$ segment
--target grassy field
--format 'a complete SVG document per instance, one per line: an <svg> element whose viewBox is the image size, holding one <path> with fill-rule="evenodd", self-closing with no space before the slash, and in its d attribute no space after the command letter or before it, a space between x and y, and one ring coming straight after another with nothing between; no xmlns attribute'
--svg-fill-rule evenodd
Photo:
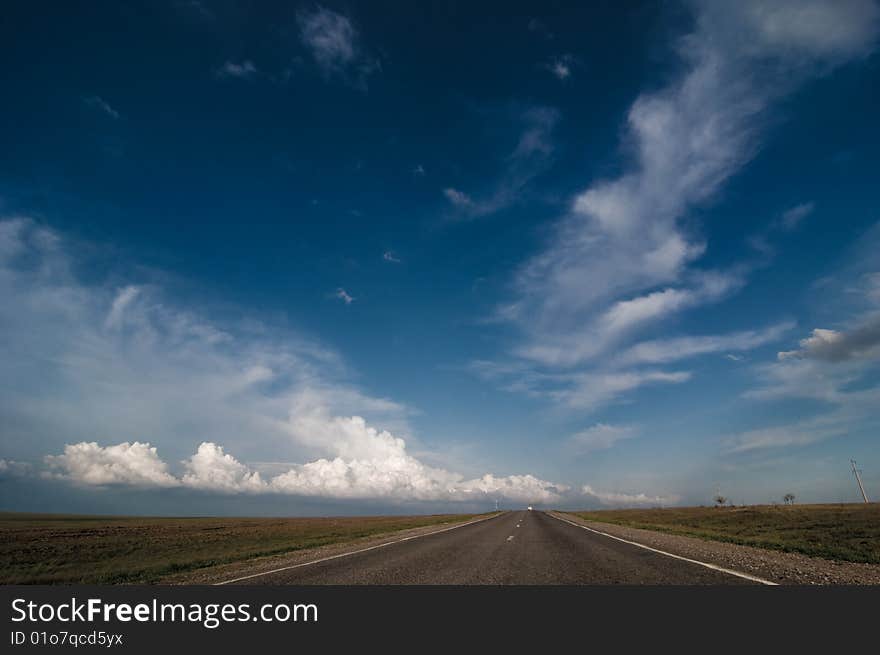
<svg viewBox="0 0 880 655"><path fill-rule="evenodd" d="M468 519L471 515L443 515L396 517L290 518L154 518L0 513L0 584L121 583L151 583L168 574L261 556L278 554L412 528Z"/></svg>
<svg viewBox="0 0 880 655"><path fill-rule="evenodd" d="M836 560L880 564L880 503L862 504L845 504L800 505L786 506L700 507L657 509L608 510L572 513L585 519L784 551L795 552Z"/></svg>

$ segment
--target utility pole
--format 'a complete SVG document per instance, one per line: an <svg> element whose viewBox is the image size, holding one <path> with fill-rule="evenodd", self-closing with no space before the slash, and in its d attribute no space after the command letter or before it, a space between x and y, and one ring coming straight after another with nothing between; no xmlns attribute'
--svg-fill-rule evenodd
<svg viewBox="0 0 880 655"><path fill-rule="evenodd" d="M851 459L852 470L854 474L864 501L866 503L870 503L865 492L859 473L859 469L856 468L856 461Z"/></svg>
<svg viewBox="0 0 880 655"><path fill-rule="evenodd" d="M499 508L498 505L498 499L495 499L495 511L497 512Z"/></svg>

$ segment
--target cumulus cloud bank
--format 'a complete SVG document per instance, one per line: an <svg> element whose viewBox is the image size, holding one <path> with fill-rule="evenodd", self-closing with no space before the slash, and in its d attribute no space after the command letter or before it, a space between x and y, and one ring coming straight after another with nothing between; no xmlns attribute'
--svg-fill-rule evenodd
<svg viewBox="0 0 880 655"><path fill-rule="evenodd" d="M500 498L521 502L551 502L559 500L568 488L530 475L497 476L489 474L473 479L426 465L407 452L405 441L389 432L372 427L360 416L334 416L324 407L314 405L319 396L305 391L294 401L283 429L298 443L328 452L329 456L302 464L266 480L215 443L203 441L195 454L183 462L184 474L178 478L168 474L168 466L159 458L155 447L135 442L103 447L85 442L65 446L64 454L45 458L58 476L86 485L178 486L225 493L278 493L302 496L350 499L388 499L396 501L459 501Z"/></svg>
<svg viewBox="0 0 880 655"><path fill-rule="evenodd" d="M56 456L50 455L45 458L50 468L63 470L63 476L81 483L93 485L124 484L136 486L150 486L167 487L177 485L178 481L168 473L167 466L158 456L156 448L147 443L134 442L102 447L95 442L83 442L65 446L64 453Z"/></svg>
<svg viewBox="0 0 880 655"><path fill-rule="evenodd" d="M183 309L153 283L121 283L117 273L105 281L83 281L77 273L81 265L64 236L27 218L0 220L0 357L5 365L0 371L0 413L4 427L13 425L42 453L53 453L44 458L47 476L98 487L125 485L144 488L179 488L224 493L277 493L328 498L459 501L499 497L522 502L551 502L560 498L566 487L529 475L484 475L474 478L426 465L407 451L408 409L392 400L369 396L345 382L346 367L332 351L292 333L274 334L267 326L254 323L219 325L189 308ZM242 451L282 473L270 477L236 457ZM141 435L141 440L101 445L90 435ZM0 472L21 468L5 459ZM160 450L173 453L168 461L159 457ZM271 462L305 462L285 467Z"/></svg>
<svg viewBox="0 0 880 655"><path fill-rule="evenodd" d="M167 466L149 444L127 443L103 447L85 442L66 446L64 454L45 458L52 468L62 472L54 474L80 484L99 486L119 484L142 487L183 487L225 493L271 493L342 499L388 499L396 501L464 501L500 499L525 503L550 503L577 498L567 486L554 484L531 475L496 476L491 474L471 479L440 469L427 466L407 453L404 441L367 425L361 417L330 417L322 414L307 421L319 431L339 431L345 435L334 448L348 455L315 460L265 480L214 443L203 442L193 456L184 462L185 472L179 479L169 475ZM598 491L585 484L579 492L607 506L666 505L676 503L680 497ZM601 448L616 440L631 437L631 429L600 425L582 433L589 445Z"/></svg>
<svg viewBox="0 0 880 655"><path fill-rule="evenodd" d="M487 474L479 478L467 480L460 475L426 465L407 453L404 440L369 426L362 417L331 417L318 411L304 422L317 433L308 435L307 439L335 438L327 445L340 455L306 463L266 480L214 443L204 442L199 445L197 452L184 462L184 474L177 478L168 473L168 465L159 458L155 447L137 442L102 447L93 442L66 445L62 455L45 457L47 464L55 471L54 475L85 485L100 486L119 484L141 487L167 487L178 486L224 493L279 493L300 496L351 499L388 499L396 501L462 501L499 498L520 502L557 502L568 488L528 475L497 476ZM292 426L294 431L306 426Z"/></svg>

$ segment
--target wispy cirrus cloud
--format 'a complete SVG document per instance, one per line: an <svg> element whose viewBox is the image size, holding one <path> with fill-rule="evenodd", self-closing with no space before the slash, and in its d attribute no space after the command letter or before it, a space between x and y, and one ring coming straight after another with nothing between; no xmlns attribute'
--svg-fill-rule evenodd
<svg viewBox="0 0 880 655"><path fill-rule="evenodd" d="M634 438L637 434L637 430L632 426L612 425L604 423L599 423L573 434L568 440L568 445L578 453L587 453L592 451L610 449L621 441Z"/></svg>
<svg viewBox="0 0 880 655"><path fill-rule="evenodd" d="M115 109L105 100L101 97L96 95L82 97L83 103L89 107L94 109L115 120L120 119L120 113Z"/></svg>
<svg viewBox="0 0 880 655"><path fill-rule="evenodd" d="M805 202L790 208L783 212L778 221L778 225L783 229L789 231L793 230L799 226L801 222L815 210L815 203L811 202Z"/></svg>
<svg viewBox="0 0 880 655"><path fill-rule="evenodd" d="M450 187L443 189L443 194L447 199L451 205L459 209L467 209L474 206L473 199L465 193L457 189Z"/></svg>
<svg viewBox="0 0 880 655"><path fill-rule="evenodd" d="M619 358L620 364L660 364L708 354L725 353L725 356L737 362L742 358L731 353L751 350L780 340L783 335L794 328L794 322L786 321L768 327L762 330L748 330L721 335L691 336L643 341L635 344L622 353Z"/></svg>
<svg viewBox="0 0 880 655"><path fill-rule="evenodd" d="M469 220L493 214L509 207L521 199L529 184L539 175L545 172L552 164L555 148L553 133L561 115L556 109L548 107L530 107L519 116L523 126L515 147L505 158L503 163L504 169L491 191L473 195L459 188L447 187L442 192L453 209L452 220Z"/></svg>
<svg viewBox="0 0 880 655"><path fill-rule="evenodd" d="M854 431L877 430L880 420L875 409L880 405L880 390L875 381L880 368L880 298L874 297L871 277L880 267L877 245L880 240L880 223L864 234L859 247L847 259L848 263L837 275L848 293L832 294L836 302L828 303L823 296L822 305L838 315L837 329L817 328L798 341L796 349L779 351L775 361L758 364L753 369L757 383L743 394L746 399L762 403L797 402L807 403L805 412L812 415L791 422L755 427L727 437L725 447L728 454L759 453L768 449L801 447L829 439L851 435Z"/></svg>
<svg viewBox="0 0 880 655"><path fill-rule="evenodd" d="M582 372L566 376L555 376L553 386L542 394L567 408L583 412L591 412L619 400L630 392L648 386L663 384L681 384L690 380L692 375L689 371L677 370L673 371L654 369L632 369L624 371L607 370Z"/></svg>
<svg viewBox="0 0 880 655"><path fill-rule="evenodd" d="M602 393L587 393L588 408L640 386L634 382L651 378L640 372L609 371L609 353L673 316L721 301L747 284L748 266L718 271L696 267L709 245L687 219L693 210L713 200L728 179L742 169L757 152L774 106L801 84L847 62L867 56L876 46L880 13L876 4L867 0L837 3L813 2L764 2L753 0L736 3L692 3L695 28L675 43L682 69L665 87L644 92L634 101L626 115L625 142L631 155L620 175L595 181L572 199L569 212L560 219L542 249L522 265L514 279L514 299L498 308L497 319L515 325L522 337L511 353L546 373L547 369L580 368L585 379L605 380ZM653 372L654 379L680 382L685 372ZM569 383L555 395L570 403L571 387ZM809 213L805 205L789 217L789 224ZM706 341L688 347L708 348Z"/></svg>

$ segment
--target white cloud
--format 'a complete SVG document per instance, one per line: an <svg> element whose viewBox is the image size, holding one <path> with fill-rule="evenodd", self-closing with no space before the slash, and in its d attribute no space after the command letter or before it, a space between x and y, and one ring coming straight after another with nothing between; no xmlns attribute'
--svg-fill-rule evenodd
<svg viewBox="0 0 880 655"><path fill-rule="evenodd" d="M348 371L336 354L287 331L278 333L253 320L220 326L189 308L182 308L155 283L119 284L125 276L113 271L108 281L82 281L74 271L90 269L70 253L90 252L96 247L72 248L68 240L28 219L0 221L0 357L0 435L13 434L39 453L58 453L45 457L48 475L91 486L172 487L226 493L280 493L339 498L382 498L393 502L486 500L496 496L518 501L552 502L567 488L531 475L486 475L474 478L427 465L407 450L409 409L391 399L369 396L344 381ZM149 434L152 443L128 442L100 446L90 435ZM282 474L269 477L236 457L240 451ZM192 455L194 435L210 435ZM175 472L159 456L160 451L180 466ZM1 468L7 473L13 466L6 461ZM306 462L292 467L281 462Z"/></svg>
<svg viewBox="0 0 880 655"><path fill-rule="evenodd" d="M865 275L864 278L866 286L866 295L869 301L873 304L880 305L880 272L873 272Z"/></svg>
<svg viewBox="0 0 880 655"><path fill-rule="evenodd" d="M569 438L569 444L579 452L585 453L596 450L610 449L620 441L636 437L636 430L631 426L610 425L603 423L598 423L588 428L576 433Z"/></svg>
<svg viewBox="0 0 880 655"><path fill-rule="evenodd" d="M473 206L473 201L466 193L451 187L443 190L443 194L452 205L459 208L465 208Z"/></svg>
<svg viewBox="0 0 880 655"><path fill-rule="evenodd" d="M370 426L359 416L342 417L329 414L325 408L299 405L292 411L288 427L290 435L300 442L333 453L335 457L318 459L290 469L266 481L260 475L211 442L202 442L194 455L184 462L185 472L179 480L168 473L166 464L159 459L155 448L140 443L101 447L94 443L67 444L63 455L45 457L49 466L64 470L62 476L78 483L99 486L113 484L164 487L181 485L190 488L225 493L277 493L301 496L346 499L387 499L395 501L462 501L498 498L524 502L553 502L568 488L528 475L497 476L490 474L469 481L457 474L428 466L407 453L404 440Z"/></svg>
<svg viewBox="0 0 880 655"><path fill-rule="evenodd" d="M747 351L778 340L785 333L794 327L793 322L783 322L761 330L749 330L722 335L688 336L668 339L644 341L632 346L620 356L620 362L626 364L661 364L701 355L730 351ZM742 357L728 353L724 356L733 361L740 361Z"/></svg>
<svg viewBox="0 0 880 655"><path fill-rule="evenodd" d="M810 426L806 427L801 424L795 424L778 427L760 428L742 432L728 442L725 452L729 454L739 454L773 448L778 448L807 445L832 436L838 436L846 430L840 425L834 430L823 430L817 431Z"/></svg>
<svg viewBox="0 0 880 655"><path fill-rule="evenodd" d="M302 43L308 48L317 65L325 76L338 76L361 88L366 88L366 78L380 68L379 61L368 56L362 49L358 32L350 18L321 6L317 6L312 10L302 10L297 15Z"/></svg>
<svg viewBox="0 0 880 655"><path fill-rule="evenodd" d="M808 202L797 205L785 211L781 216L779 222L780 227L786 230L793 230L808 216L814 211L816 205L812 202Z"/></svg>
<svg viewBox="0 0 880 655"><path fill-rule="evenodd" d="M829 411L796 420L790 423L758 427L730 435L724 441L724 454L740 455L769 450L805 446L830 439L851 436L858 430L873 433L879 426L876 409L880 404L880 388L874 387L853 391L847 391L837 388L831 393L817 399L832 403L834 407ZM805 390L789 386L773 397L783 398L801 396ZM810 371L803 371L804 377L809 377ZM801 384L811 384L802 380Z"/></svg>
<svg viewBox="0 0 880 655"><path fill-rule="evenodd" d="M464 480L460 475L427 466L407 453L405 441L389 432L372 427L360 416L337 416L330 413L312 393L306 393L293 404L286 427L288 434L299 443L327 453L332 457L310 462L271 481L273 487L286 492L307 495L354 497L381 497L426 500L465 500L487 494L497 494L513 500L553 501L561 487L529 475L521 476L497 477L490 474L474 480Z"/></svg>
<svg viewBox="0 0 880 655"><path fill-rule="evenodd" d="M518 362L498 362L477 360L470 363L469 370L483 379L493 381L504 390L553 401L557 406L571 410L589 413L614 402L627 400L627 395L643 387L661 384L681 384L691 379L690 371L671 371L650 368L622 369L611 367L569 372L552 372L536 371Z"/></svg>
<svg viewBox="0 0 880 655"><path fill-rule="evenodd" d="M123 320L123 315L127 306L129 306L135 299L140 291L138 287L133 285L129 285L120 289L113 301L109 312L105 321L105 327L111 329L119 327Z"/></svg>
<svg viewBox="0 0 880 655"><path fill-rule="evenodd" d="M689 371L632 370L630 371L605 371L580 373L569 376L567 385L549 391L545 394L570 409L585 411L591 411L608 404L627 393L646 385L655 384L680 384L688 381L692 377Z"/></svg>
<svg viewBox="0 0 880 655"><path fill-rule="evenodd" d="M813 1L693 3L694 29L676 43L683 68L666 86L639 94L626 115L624 143L630 156L619 176L598 180L573 197L569 212L559 219L542 249L519 269L514 281L515 298L498 309L497 318L517 325L522 337L512 353L541 367L581 367L602 379L608 364L598 361L627 338L677 314L721 299L744 285L746 268L727 272L696 270L694 264L708 248L688 218L690 212L713 199L727 180L749 162L760 147L760 137L772 107L803 82L849 60L867 55L873 49L878 31L878 6L862 1L834 3ZM584 392L590 407L600 398L610 399L611 387L630 389L634 378L610 377L601 392ZM572 395L565 391L557 396L567 403Z"/></svg>
<svg viewBox="0 0 880 655"><path fill-rule="evenodd" d="M548 71L554 75L558 79L563 81L569 78L572 73L572 65L574 61L572 55L567 54L555 58L548 63L546 67Z"/></svg>
<svg viewBox="0 0 880 655"><path fill-rule="evenodd" d="M643 322L656 319L678 311L684 307L694 304L695 296L693 291L669 288L632 299L619 301L613 304L602 316L600 320L606 330L613 332L623 331Z"/></svg>
<svg viewBox="0 0 880 655"><path fill-rule="evenodd" d="M391 251L385 251L383 254L383 260L387 262L394 263L399 263L402 261Z"/></svg>
<svg viewBox="0 0 880 655"><path fill-rule="evenodd" d="M320 408L304 408L292 411L289 427L292 436L301 442L329 452L334 457L318 459L279 476L270 482L274 489L291 494L342 497L380 497L412 500L447 499L451 496L460 477L442 470L429 468L407 453L404 441L389 432L374 429L360 416L343 417L330 415Z"/></svg>
<svg viewBox="0 0 880 655"><path fill-rule="evenodd" d="M83 97L83 102L88 106L98 110L116 121L120 118L119 112L112 107L102 98L96 95Z"/></svg>
<svg viewBox="0 0 880 655"><path fill-rule="evenodd" d="M334 294L335 297L343 301L347 305L351 304L355 299L345 289L341 288L337 288Z"/></svg>
<svg viewBox="0 0 880 655"><path fill-rule="evenodd" d="M215 75L219 78L227 78L248 79L253 77L259 73L257 68L251 60L245 60L240 62L227 61L215 71Z"/></svg>
<svg viewBox="0 0 880 655"><path fill-rule="evenodd" d="M744 393L745 398L764 400L787 398L800 398L816 400L831 403L836 403L842 401L841 388L857 380L860 374L859 364L839 365L831 368L824 362L806 359L791 358L768 364L759 365L755 369L761 385Z"/></svg>
<svg viewBox="0 0 880 655"><path fill-rule="evenodd" d="M880 314L871 306L870 289L858 283L851 291L862 301L855 304L864 307L865 300L870 311L861 314L844 329L814 329L810 335L800 340L799 349L778 352L777 361L755 367L760 384L744 394L746 398L764 402L802 400L809 401L808 408L819 413L786 424L759 427L743 431L727 439L726 452L733 454L760 452L766 449L803 446L835 437L852 436L861 431L871 433L879 428L876 409L880 404L880 390L875 381L880 355ZM866 260L850 262L847 277L861 278L863 266L876 264L876 252L868 252ZM823 308L833 307L823 299Z"/></svg>
<svg viewBox="0 0 880 655"><path fill-rule="evenodd" d="M703 20L720 22L731 21L725 30L729 37L739 28L747 29L751 39L738 39L737 46L743 54L755 57L779 57L794 65L804 65L824 60L830 63L867 55L875 45L880 21L880 9L873 0L840 0L830 3L819 0L750 0L731 7L728 3L708 3L711 8Z"/></svg>
<svg viewBox="0 0 880 655"><path fill-rule="evenodd" d="M504 160L505 169L490 191L475 198L455 188L445 188L443 193L456 210L455 217L470 219L490 215L511 206L520 199L533 179L547 170L552 163L555 147L552 136L560 117L559 112L554 108L537 106L529 108L520 115L523 128L514 149Z"/></svg>
<svg viewBox="0 0 880 655"><path fill-rule="evenodd" d="M92 485L107 485L120 484L136 486L147 486L168 487L177 485L178 481L168 473L167 466L158 456L157 449L148 443L126 442L111 446L101 447L95 442L82 442L65 446L63 455L46 456L45 461L50 468L62 470L60 476L77 483Z"/></svg>
<svg viewBox="0 0 880 655"><path fill-rule="evenodd" d="M8 459L0 459L0 477L15 476L21 476L29 474L31 472L32 468L29 462L24 462Z"/></svg>
<svg viewBox="0 0 880 655"><path fill-rule="evenodd" d="M211 442L204 442L199 445L197 452L185 463L187 471L181 481L186 486L201 489L230 492L247 491L263 491L265 486L258 472L252 472L246 467L229 454L224 453L223 448Z"/></svg>
<svg viewBox="0 0 880 655"><path fill-rule="evenodd" d="M413 170L413 174L417 176L423 176L427 173L426 172L424 168L423 165L419 164L418 163Z"/></svg>
<svg viewBox="0 0 880 655"><path fill-rule="evenodd" d="M866 319L860 324L845 332L818 328L813 330L810 336L799 341L800 349L791 351L783 351L778 353L778 359L782 360L796 358L808 358L834 362L840 362L856 358L877 359L880 355L880 313Z"/></svg>
<svg viewBox="0 0 880 655"><path fill-rule="evenodd" d="M732 275L705 274L700 283L690 288L668 288L633 298L618 300L605 309L580 330L537 344L531 344L515 351L518 355L544 365L569 367L580 364L605 352L620 341L646 326L661 320L682 310L706 302L719 299L741 284L740 277Z"/></svg>
<svg viewBox="0 0 880 655"><path fill-rule="evenodd" d="M528 31L539 34L549 40L553 40L555 37L554 33L541 21L532 17L527 24Z"/></svg>
<svg viewBox="0 0 880 655"><path fill-rule="evenodd" d="M570 67L565 62L559 61L555 61L551 67L551 71L558 79L563 80L568 78L571 74Z"/></svg>
<svg viewBox="0 0 880 655"><path fill-rule="evenodd" d="M680 498L676 495L664 496L650 496L644 493L631 494L625 493L606 492L595 490L589 485L584 485L581 490L583 494L595 497L604 505L609 506L623 507L638 506L664 506L674 504L678 502Z"/></svg>

